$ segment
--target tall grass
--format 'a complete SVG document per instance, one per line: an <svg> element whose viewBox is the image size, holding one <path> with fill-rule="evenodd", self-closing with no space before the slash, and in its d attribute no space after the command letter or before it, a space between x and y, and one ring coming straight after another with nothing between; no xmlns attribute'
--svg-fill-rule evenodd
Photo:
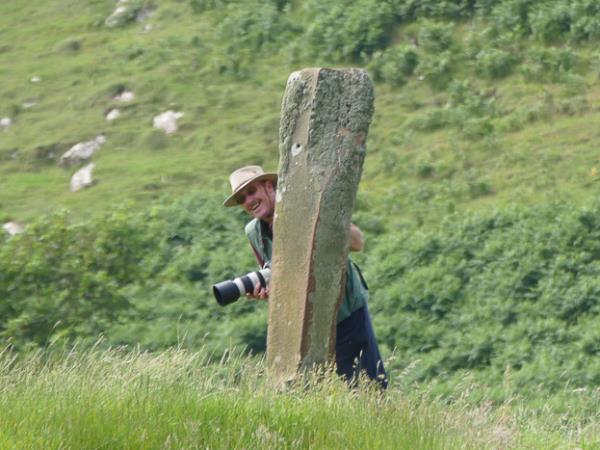
<svg viewBox="0 0 600 450"><path fill-rule="evenodd" d="M13 354L7 349L0 356L0 448L55 449L139 449L168 448L253 449L258 448L373 449L544 448L570 448L571 440L576 439L581 444L593 441L589 432L583 440L581 424L574 425L549 421L547 417L536 418L509 403L495 408L485 401L475 406L462 401L462 395L445 405L425 394L422 389L391 389L383 395L366 387L351 391L336 377L309 376L299 385L276 391L267 383L262 360L231 352L215 363L207 353L175 349L155 354L133 350L97 348L83 352L76 350L31 353L27 356ZM544 432L562 424L562 432Z"/></svg>

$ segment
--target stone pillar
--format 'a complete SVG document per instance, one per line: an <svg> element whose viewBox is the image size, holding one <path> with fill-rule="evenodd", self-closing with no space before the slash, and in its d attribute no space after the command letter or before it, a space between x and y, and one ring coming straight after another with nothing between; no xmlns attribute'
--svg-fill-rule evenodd
<svg viewBox="0 0 600 450"><path fill-rule="evenodd" d="M290 75L283 98L280 128L280 156L273 243L272 277L270 287L267 359L270 376L277 382L291 379L301 370L331 361L334 353L337 310L344 296L349 234L352 212L366 150L365 143L373 111L373 86L365 70L357 69L317 69L303 69Z"/></svg>

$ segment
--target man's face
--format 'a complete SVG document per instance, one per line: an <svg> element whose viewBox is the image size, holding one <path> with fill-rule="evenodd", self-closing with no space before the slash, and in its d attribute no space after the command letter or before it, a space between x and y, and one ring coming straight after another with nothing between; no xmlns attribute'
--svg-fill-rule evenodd
<svg viewBox="0 0 600 450"><path fill-rule="evenodd" d="M272 223L275 207L275 189L271 181L256 181L251 183L236 195L238 202L248 214L255 218L260 219L268 223Z"/></svg>

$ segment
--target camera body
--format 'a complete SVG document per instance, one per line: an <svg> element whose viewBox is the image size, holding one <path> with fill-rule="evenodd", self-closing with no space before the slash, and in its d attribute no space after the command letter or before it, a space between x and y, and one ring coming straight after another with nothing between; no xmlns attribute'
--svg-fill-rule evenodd
<svg viewBox="0 0 600 450"><path fill-rule="evenodd" d="M241 295L254 292L255 285L259 283L262 288L267 287L271 277L271 271L270 267L266 266L262 269L254 272L250 272L243 276L231 280L227 280L213 285L213 293L217 301L221 306L225 306L238 300Z"/></svg>

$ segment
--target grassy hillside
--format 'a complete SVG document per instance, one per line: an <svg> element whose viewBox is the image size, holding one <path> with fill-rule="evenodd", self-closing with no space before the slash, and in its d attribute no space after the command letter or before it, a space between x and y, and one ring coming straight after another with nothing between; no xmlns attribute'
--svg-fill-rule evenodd
<svg viewBox="0 0 600 450"><path fill-rule="evenodd" d="M599 58L590 37L576 39L566 32L551 39L499 27L514 8L532 3L511 1L487 14L460 2L442 2L436 9L428 3L381 2L375 9L366 0L340 10L310 2L167 1L154 3L131 0L132 13L148 7L152 14L143 21L125 21L121 26L109 27L104 22L117 7L113 1L46 0L35 4L3 4L0 8L0 70L2 75L0 116L10 118L14 124L0 134L0 217L25 221L64 206L85 218L129 198L142 208L155 198L200 189L227 193L227 173L240 164L255 162L272 169L277 167L279 104L289 72L305 66L368 66L376 81L376 112L368 143L368 152L361 192L370 208L387 223L436 221L449 211L519 203L536 203L547 198L575 201L596 194L598 158L594 144L598 135ZM90 140L103 133L108 141L94 157L97 186L79 193L68 192L69 179L76 168L59 168L58 158L75 143ZM178 133L168 136L152 127L152 117L169 109L184 112ZM136 94L130 103L113 99L126 89ZM123 114L110 123L104 117L115 106ZM419 61L411 64L411 50Z"/></svg>

